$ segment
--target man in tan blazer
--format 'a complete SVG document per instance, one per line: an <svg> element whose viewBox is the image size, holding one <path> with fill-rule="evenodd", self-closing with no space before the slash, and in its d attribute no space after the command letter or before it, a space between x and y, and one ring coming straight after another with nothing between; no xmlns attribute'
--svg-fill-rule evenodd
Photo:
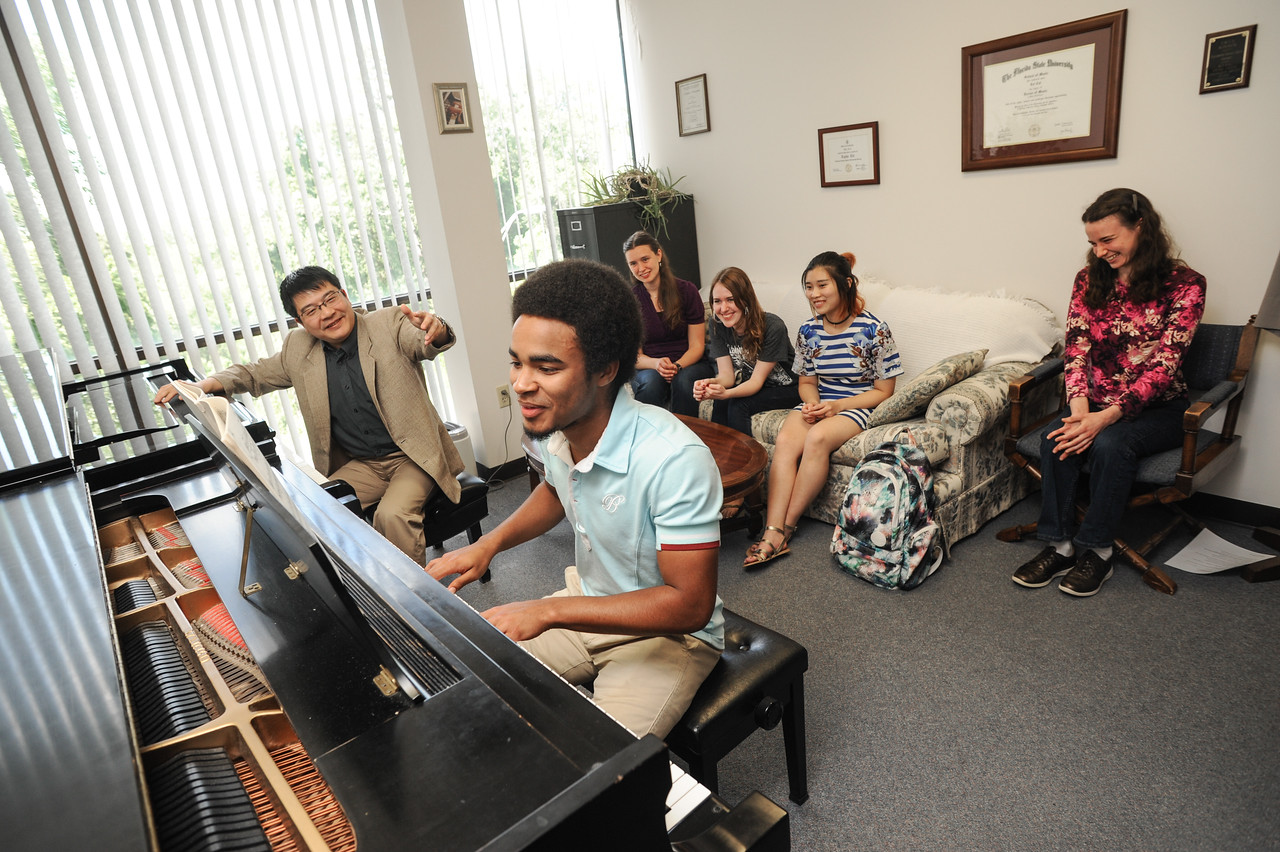
<svg viewBox="0 0 1280 852"><path fill-rule="evenodd" d="M350 483L364 508L378 501L374 528L420 565L424 562L423 504L438 487L455 503L460 499L460 487L455 476L463 469L462 460L430 400L419 361L433 358L457 342L453 332L441 318L403 306L367 312L352 306L336 275L321 267L308 265L289 274L280 284L280 301L301 326L288 334L279 352L248 365L234 365L199 382L204 392L248 393L255 396L293 386L308 430L313 465L322 475ZM167 403L177 392L168 384L157 392L156 403Z"/></svg>

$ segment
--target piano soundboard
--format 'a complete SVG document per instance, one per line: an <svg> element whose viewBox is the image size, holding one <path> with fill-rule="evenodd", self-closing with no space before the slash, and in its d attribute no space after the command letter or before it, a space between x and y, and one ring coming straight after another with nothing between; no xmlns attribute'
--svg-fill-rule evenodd
<svg viewBox="0 0 1280 852"><path fill-rule="evenodd" d="M271 487L190 418L173 417L149 404L156 386L187 374L180 361L124 374L57 386L68 420L55 419L47 399L36 406L36 438L5 429L5 468L0 471L0 592L0 817L7 849L304 850L405 849L788 849L787 813L757 792L732 809L671 762L660 739L636 738L444 589L298 469L276 457L271 431L259 422L246 425L280 478ZM0 361L0 373L48 392L48 364Z"/></svg>

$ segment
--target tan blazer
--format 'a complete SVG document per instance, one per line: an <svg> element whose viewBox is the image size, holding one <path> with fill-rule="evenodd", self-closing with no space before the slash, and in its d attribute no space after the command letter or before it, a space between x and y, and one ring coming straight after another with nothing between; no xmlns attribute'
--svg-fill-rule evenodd
<svg viewBox="0 0 1280 852"><path fill-rule="evenodd" d="M456 476L465 466L444 425L431 402L420 363L453 346L454 339L439 347L426 344L423 331L414 326L397 306L367 313L362 309L355 309L360 361L372 399L386 428L397 445L435 481L440 488L455 504L461 496ZM340 446L332 443L326 365L323 344L300 327L287 334L280 352L248 365L235 365L212 376L230 393L247 392L256 397L271 391L294 387L306 423L314 468L328 477L349 458Z"/></svg>

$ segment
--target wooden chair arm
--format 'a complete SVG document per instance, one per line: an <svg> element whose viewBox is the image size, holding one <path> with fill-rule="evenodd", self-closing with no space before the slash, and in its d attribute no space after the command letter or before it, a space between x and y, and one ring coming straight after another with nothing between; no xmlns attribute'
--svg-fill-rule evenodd
<svg viewBox="0 0 1280 852"><path fill-rule="evenodd" d="M1199 434L1205 423L1225 404L1228 408L1221 435L1224 442L1228 442L1234 438L1234 428L1245 382L1237 380L1227 380L1216 385L1188 407L1183 418L1184 435L1180 465L1179 476L1193 476L1197 469L1197 450Z"/></svg>
<svg viewBox="0 0 1280 852"><path fill-rule="evenodd" d="M1010 382L1009 390L1010 412L1010 427L1009 446L1013 445L1024 435L1038 428L1057 415L1057 411L1035 423L1025 426L1022 422L1022 406L1033 390L1054 379L1063 372L1065 364L1063 358L1055 358L1040 363L1029 372Z"/></svg>

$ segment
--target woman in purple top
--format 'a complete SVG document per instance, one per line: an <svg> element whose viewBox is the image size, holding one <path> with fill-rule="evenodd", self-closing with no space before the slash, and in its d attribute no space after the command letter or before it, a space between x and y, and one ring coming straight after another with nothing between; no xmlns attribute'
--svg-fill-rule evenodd
<svg viewBox="0 0 1280 852"><path fill-rule="evenodd" d="M1204 310L1206 280L1180 260L1157 212L1145 196L1130 189L1113 189L1100 196L1082 215L1090 248L1085 267L1075 277L1066 323L1065 374L1068 407L1042 438L1042 509L1036 536L1049 545L1014 573L1013 582L1029 588L1041 588L1064 573L1059 590L1080 597L1093 595L1111 575L1112 547L1141 458L1180 445L1182 416L1189 404L1181 364ZM1076 529L1076 483L1086 461L1089 465L1089 507Z"/></svg>
<svg viewBox="0 0 1280 852"><path fill-rule="evenodd" d="M636 374L631 383L637 401L666 407L669 400L673 413L696 416L698 404L693 397L693 382L714 375L714 366L704 359L706 339L705 310L696 286L690 282L675 277L658 241L645 231L638 231L625 241L623 248L632 275L633 291L640 305L644 329L643 343L636 362Z"/></svg>

